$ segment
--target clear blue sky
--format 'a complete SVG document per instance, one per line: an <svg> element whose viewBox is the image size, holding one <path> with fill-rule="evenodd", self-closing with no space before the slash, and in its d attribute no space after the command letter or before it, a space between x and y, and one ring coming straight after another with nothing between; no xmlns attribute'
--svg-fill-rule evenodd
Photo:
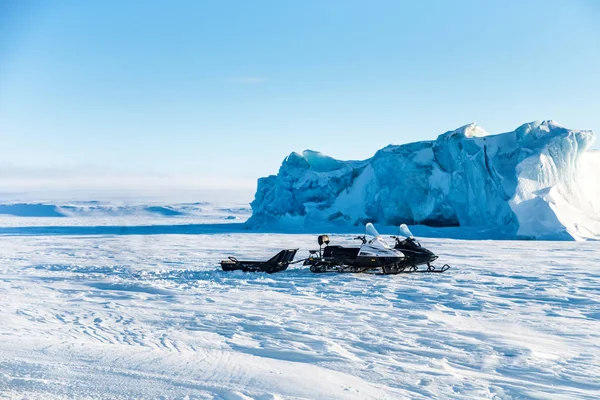
<svg viewBox="0 0 600 400"><path fill-rule="evenodd" d="M600 1L466 1L359 1L345 0L309 1L72 1L0 0L0 178L1 190L47 188L53 189L120 188L239 187L252 192L256 178L276 172L285 155L308 147L342 159L365 159L387 144L432 139L443 132L474 121L493 134L511 130L524 122L551 118L570 128L600 130Z"/></svg>

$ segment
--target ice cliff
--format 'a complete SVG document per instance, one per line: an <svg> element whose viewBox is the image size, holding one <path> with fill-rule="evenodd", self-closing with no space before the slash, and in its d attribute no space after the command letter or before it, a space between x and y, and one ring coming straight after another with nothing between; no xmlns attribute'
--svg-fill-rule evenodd
<svg viewBox="0 0 600 400"><path fill-rule="evenodd" d="M525 123L513 132L491 135L475 124L467 125L439 136L436 140L388 146L376 152L372 158L362 161L340 161L311 150L290 154L283 162L278 174L259 179L255 200L251 203L253 214L247 224L253 226L306 226L313 224L358 225L370 221L383 225L420 224L435 226L461 226L499 228L519 238L554 239L600 239L600 152L588 150L595 138L591 131L566 129L552 121Z"/></svg>

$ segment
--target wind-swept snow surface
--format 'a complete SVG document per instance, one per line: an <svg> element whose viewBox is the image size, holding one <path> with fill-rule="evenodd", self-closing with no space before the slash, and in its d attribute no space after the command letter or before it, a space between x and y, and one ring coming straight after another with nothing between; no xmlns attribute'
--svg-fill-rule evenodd
<svg viewBox="0 0 600 400"><path fill-rule="evenodd" d="M5 227L40 226L119 226L152 225L176 225L242 222L246 221L250 214L250 209L247 204L240 203L226 204L217 204L206 202L165 204L166 203L131 203L100 201L78 201L61 203L51 202L0 202L0 229Z"/></svg>
<svg viewBox="0 0 600 400"><path fill-rule="evenodd" d="M275 275L220 272L217 262L224 256L267 258L281 248L314 248L315 236L235 233L204 235L40 236L0 236L0 398L56 399L61 398L372 399L542 398L597 399L600 392L600 248L594 243L462 241L433 238L422 242L454 267L444 274L395 276L315 274L299 266ZM341 244L347 239L337 236L331 239Z"/></svg>
<svg viewBox="0 0 600 400"><path fill-rule="evenodd" d="M363 161L338 161L314 151L306 151L302 154L293 153L285 159L278 174L260 179L252 207L253 215L248 223L253 226L309 226L317 224L362 225L369 220L383 225L418 224L437 226L485 227L500 230L515 238L560 239L600 239L600 201L597 176L600 172L600 153L588 151L595 138L591 131L569 130L551 121L527 123L511 132L490 136L481 128L473 124L442 134L435 140L397 146L391 145L379 151L370 159Z"/></svg>

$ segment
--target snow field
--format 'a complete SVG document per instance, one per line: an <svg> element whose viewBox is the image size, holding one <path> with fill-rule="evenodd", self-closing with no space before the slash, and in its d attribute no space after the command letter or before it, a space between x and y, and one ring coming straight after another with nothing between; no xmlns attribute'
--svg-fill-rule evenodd
<svg viewBox="0 0 600 400"><path fill-rule="evenodd" d="M421 242L453 267L448 273L389 276L314 274L299 264L280 274L221 273L217 262L228 255L244 258L267 258L282 248L300 248L298 260L316 245L315 235L293 235L237 233L204 235L0 236L0 398L54 399L71 398L318 399L535 398L594 399L600 396L600 249L596 243L480 241L425 239ZM332 236L332 242L343 243L351 236Z"/></svg>

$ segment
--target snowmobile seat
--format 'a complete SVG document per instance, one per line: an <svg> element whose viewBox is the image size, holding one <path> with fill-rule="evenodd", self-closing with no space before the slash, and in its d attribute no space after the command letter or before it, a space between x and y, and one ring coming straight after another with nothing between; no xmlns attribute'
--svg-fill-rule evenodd
<svg viewBox="0 0 600 400"><path fill-rule="evenodd" d="M260 272L273 273L283 271L286 269L293 260L298 250L299 249L287 249L281 251L267 261L244 261L238 260L234 257L230 257L226 260L222 260L220 263L223 271L229 271L240 270L246 272Z"/></svg>
<svg viewBox="0 0 600 400"><path fill-rule="evenodd" d="M328 246L324 249L323 257L333 257L338 256L352 258L356 258L360 250L360 247L346 247L338 245Z"/></svg>

